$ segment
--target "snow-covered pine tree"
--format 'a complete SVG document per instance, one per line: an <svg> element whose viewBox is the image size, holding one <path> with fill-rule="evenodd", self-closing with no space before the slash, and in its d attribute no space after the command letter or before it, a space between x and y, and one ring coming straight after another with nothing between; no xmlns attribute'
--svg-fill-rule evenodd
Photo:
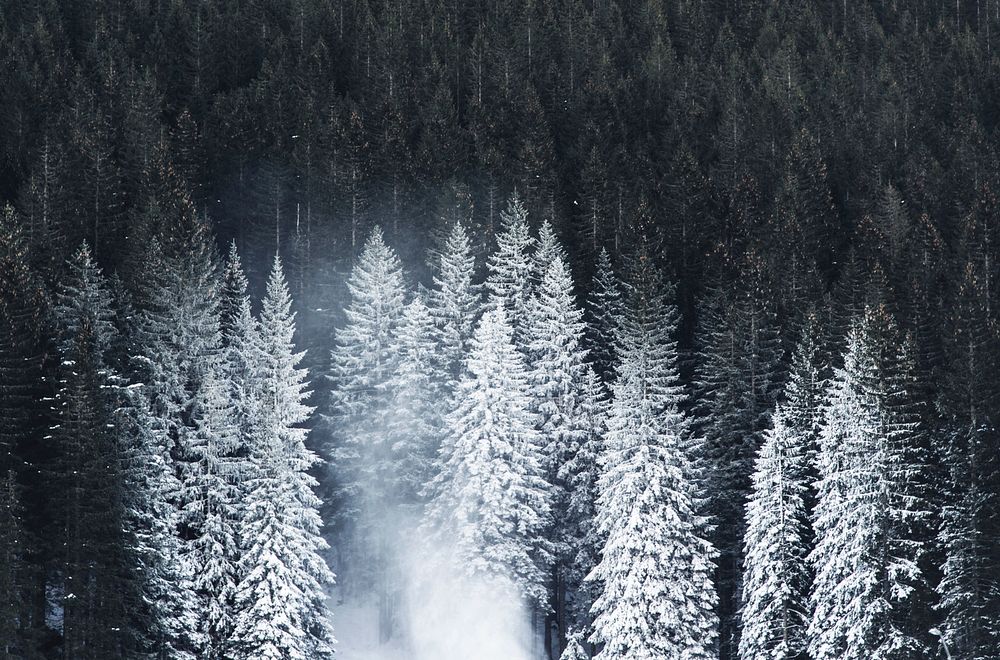
<svg viewBox="0 0 1000 660"><path fill-rule="evenodd" d="M207 372L190 409L195 429L187 437L188 458L182 477L181 489L183 505L181 519L188 532L184 559L198 599L200 655L210 657L225 657L229 654L233 624L233 603L239 571L238 510L245 495L236 485L242 474L241 444L226 383L219 368Z"/></svg>
<svg viewBox="0 0 1000 660"><path fill-rule="evenodd" d="M220 329L223 339L223 344L228 347L234 343L234 335L244 304L248 302L248 283L236 245L235 240L230 243L222 273L219 297L219 309Z"/></svg>
<svg viewBox="0 0 1000 660"><path fill-rule="evenodd" d="M588 334L590 354L596 371L605 383L609 383L613 380L618 361L617 342L617 334L622 322L623 308L623 297L622 284L613 271L609 254L602 246L598 256L596 271L592 281L587 302L587 308L589 316Z"/></svg>
<svg viewBox="0 0 1000 660"><path fill-rule="evenodd" d="M132 641L139 653L167 660L192 660L196 657L190 649L190 631L197 630L200 613L183 554L183 543L177 534L180 513L173 503L180 488L164 433L158 431L140 384L115 388L114 427L125 470L123 476L126 492L124 525L130 540L130 550L141 596L130 611L133 631Z"/></svg>
<svg viewBox="0 0 1000 660"><path fill-rule="evenodd" d="M387 426L391 405L393 380L399 361L398 332L403 316L405 293L402 266L395 252L384 242L381 230L377 226L369 236L347 283L350 300L345 310L346 324L337 331L332 357L334 439L330 454L332 458L332 479L336 487L336 516L345 546L350 589L365 584L379 568L371 563L372 537L387 498L391 497L394 467Z"/></svg>
<svg viewBox="0 0 1000 660"><path fill-rule="evenodd" d="M535 241L530 232L527 211L516 192L510 199L506 208L501 214L502 230L496 235L497 249L488 257L485 287L488 298L487 305L491 307L503 306L513 328L515 340L520 341L523 335L525 318L532 292L533 259L531 253Z"/></svg>
<svg viewBox="0 0 1000 660"><path fill-rule="evenodd" d="M601 561L587 579L597 581L601 592L594 605L595 620L592 641L601 645L598 660L649 660L663 658L707 659L715 657L718 637L717 599L712 582L714 550L708 540L699 536L705 525L695 511L695 486L689 480L693 472L686 455L688 422L681 408L684 396L677 369L678 310L665 299L671 293L644 251L636 263L627 313L621 332L622 360L613 390L597 502L597 523L604 540Z"/></svg>
<svg viewBox="0 0 1000 660"><path fill-rule="evenodd" d="M126 625L130 589L128 557L125 551L122 467L113 431L110 389L116 378L105 357L114 339L115 331L106 280L94 261L86 243L72 255L53 310L58 333L57 348L60 361L58 390L55 398L52 440L57 453L55 478L60 482L53 497L60 534L59 574L62 581L63 644L67 654L74 657L117 657L126 654Z"/></svg>
<svg viewBox="0 0 1000 660"><path fill-rule="evenodd" d="M805 316L800 340L793 353L791 368L782 401L773 415L771 428L765 431L763 444L756 460L751 493L747 507L744 543L744 565L739 653L743 660L802 658L807 642L806 630L809 622L809 593L811 571L807 557L812 541L810 518L814 503L815 459L822 422L826 367L820 345L820 326L815 312L807 312Z"/></svg>
<svg viewBox="0 0 1000 660"><path fill-rule="evenodd" d="M314 493L317 482L308 472L319 460L305 445L307 429L301 427L314 410L304 403L309 396L306 370L298 366L304 355L294 350L295 320L279 257L275 257L260 315L260 343L257 392L259 399L245 477L249 492L240 521L240 580L236 592L232 658L239 660L312 660L332 657L334 641L324 588L335 579L321 555L327 546L320 533L319 499Z"/></svg>
<svg viewBox="0 0 1000 660"><path fill-rule="evenodd" d="M530 407L528 375L522 357L513 345L513 333L502 306L486 311L478 325L456 399L456 407L446 418L447 436L442 447L442 470L430 484L432 499L428 505L427 524L433 534L451 551L450 559L470 575L488 580L511 581L526 601L539 608L546 602L548 570L552 561L551 545L544 536L551 525L551 488L545 480L541 442Z"/></svg>
<svg viewBox="0 0 1000 660"><path fill-rule="evenodd" d="M814 515L816 544L809 557L816 571L811 594L812 616L809 628L809 653L818 660L850 660L924 657L928 650L909 619L917 586L924 578L920 573L921 542L912 531L926 515L926 503L914 491L922 476L922 467L910 451L920 418L899 401L908 394L898 388L909 379L906 370L911 368L894 322L883 307L869 308L849 333L843 368L835 370L820 439L818 497Z"/></svg>
<svg viewBox="0 0 1000 660"><path fill-rule="evenodd" d="M742 628L738 652L742 660L792 660L802 657L807 642L809 570L808 561L808 521L804 496L809 486L808 454L801 443L805 437L787 424L785 406L780 404L773 417L772 427L764 433L764 442L756 460L751 493L746 512L745 552L741 614Z"/></svg>
<svg viewBox="0 0 1000 660"><path fill-rule="evenodd" d="M393 413L388 424L394 467L392 474L394 481L390 488L400 506L411 508L420 503L423 486L431 479L433 465L437 456L443 424L442 416L444 412L441 402L441 387L435 367L437 345L435 341L435 323L421 295L417 295L405 308L398 332L399 361L392 385Z"/></svg>
<svg viewBox="0 0 1000 660"><path fill-rule="evenodd" d="M592 368L587 367L584 374L582 394L578 411L578 420L585 433L576 444L574 450L558 471L558 480L566 486L568 499L566 507L565 540L569 548L569 561L565 577L567 588L567 607L570 626L582 631L589 630L591 622L591 608L597 596L596 584L584 580L598 562L603 541L595 525L597 486L600 469L598 461L603 450L608 408L607 393L600 379Z"/></svg>
<svg viewBox="0 0 1000 660"><path fill-rule="evenodd" d="M587 352L583 345L585 328L582 312L577 305L573 293L573 283L569 269L561 257L555 256L549 265L534 297L529 302L526 324L526 353L530 361L529 376L533 410L538 416L538 427L543 437L545 466L548 479L555 485L559 469L576 448L587 429L582 428L578 410L581 402L587 365Z"/></svg>
<svg viewBox="0 0 1000 660"><path fill-rule="evenodd" d="M184 555L190 551L187 540L200 537L199 517L190 517L189 498L198 496L192 480L203 468L201 447L205 441L207 402L218 396L210 391L221 376L221 339L218 314L218 288L214 242L206 219L197 216L188 204L179 204L181 210L173 225L164 230L163 242L153 239L144 247L148 276L139 282L136 298L140 306L133 342L136 348L132 361L135 381L142 383L144 393L149 402L153 428L168 450L174 469L179 476L179 490L169 496L179 513L176 519ZM196 653L207 641L201 630L174 630L177 654ZM175 597L179 603L198 603L198 597L194 594L195 562L185 561L187 572L173 586L178 592ZM175 621L179 624L198 623L199 618L182 615Z"/></svg>
<svg viewBox="0 0 1000 660"><path fill-rule="evenodd" d="M247 282L234 242L230 247L223 274L220 298L220 328L223 351L223 381L228 390L232 422L239 437L235 455L245 455L245 449L250 443L249 435L254 421L254 404L257 398L255 393L259 344L259 334L256 320L252 314ZM237 499L243 499L242 495L237 495Z"/></svg>
<svg viewBox="0 0 1000 660"><path fill-rule="evenodd" d="M567 641L559 660L589 660L591 656L587 651L585 647L585 636L582 632L571 630L567 635Z"/></svg>
<svg viewBox="0 0 1000 660"><path fill-rule="evenodd" d="M825 395L828 381L829 359L823 347L823 329L815 309L805 312L800 337L792 353L790 368L784 392L783 413L786 427L798 437L798 443L805 455L809 488L804 495L807 509L810 514L815 501L814 490L816 456L824 416Z"/></svg>
<svg viewBox="0 0 1000 660"><path fill-rule="evenodd" d="M547 217L542 222L539 228L537 242L532 257L532 286L539 287L551 264L558 258L566 264L568 257L550 221Z"/></svg>
<svg viewBox="0 0 1000 660"><path fill-rule="evenodd" d="M465 227L456 221L447 237L439 255L433 280L434 287L428 296L427 305L436 326L436 338L439 354L437 359L449 381L449 391L453 390L460 376L480 309L481 299L479 287L473 284L475 261Z"/></svg>
<svg viewBox="0 0 1000 660"><path fill-rule="evenodd" d="M578 585L567 584L567 576L577 551L570 543L569 488L560 476L560 471L569 458L576 455L579 447L586 439L590 431L581 409L584 402L587 352L583 345L585 329L582 312L574 301L572 275L559 253L562 248L553 241L548 266L537 287L537 292L529 302L525 336L529 368L531 408L536 415L537 428L541 436L546 479L553 487L552 508L556 525L551 534L556 544L557 560L552 588L554 617L558 630L564 630L567 598Z"/></svg>

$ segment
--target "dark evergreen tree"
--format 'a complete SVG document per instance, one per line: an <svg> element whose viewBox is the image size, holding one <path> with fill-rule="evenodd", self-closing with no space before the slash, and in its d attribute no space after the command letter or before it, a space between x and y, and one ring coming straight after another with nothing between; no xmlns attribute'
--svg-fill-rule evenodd
<svg viewBox="0 0 1000 660"><path fill-rule="evenodd" d="M57 562L63 613L63 647L67 656L99 658L126 654L127 612L132 585L124 525L124 491L122 458L113 431L111 389L117 378L109 366L108 353L115 339L107 284L85 243L70 259L67 275L59 289L54 312L58 335L57 346L60 361L59 386L54 405L52 437L56 447L55 477L59 484L59 493L52 501L60 541Z"/></svg>

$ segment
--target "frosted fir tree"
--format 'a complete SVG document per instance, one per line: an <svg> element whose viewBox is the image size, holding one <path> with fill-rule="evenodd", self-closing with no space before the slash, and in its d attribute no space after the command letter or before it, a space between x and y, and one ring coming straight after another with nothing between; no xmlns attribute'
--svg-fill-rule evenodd
<svg viewBox="0 0 1000 660"><path fill-rule="evenodd" d="M220 328L223 338L223 342L227 347L233 343L233 337L244 303L248 301L248 282L243 269L235 240L230 243L222 273L219 300L219 308Z"/></svg>
<svg viewBox="0 0 1000 660"><path fill-rule="evenodd" d="M389 424L390 443L395 465L393 472L394 483L390 488L398 504L411 507L420 502L422 488L429 481L437 455L443 424L442 388L434 366L436 361L435 325L429 310L419 295L405 307L398 333L399 361L393 384L393 414Z"/></svg>
<svg viewBox="0 0 1000 660"><path fill-rule="evenodd" d="M609 254L603 246L599 253L595 272L587 299L587 309L589 318L588 333L588 342L591 357L595 369L605 383L609 383L613 380L618 361L617 336L623 318L623 285L613 271Z"/></svg>
<svg viewBox="0 0 1000 660"><path fill-rule="evenodd" d="M920 569L921 544L912 534L912 525L924 516L925 502L912 496L911 484L920 478L920 468L909 460L908 446L919 421L895 402L900 393L900 338L884 308L870 309L849 333L843 368L836 371L831 387L820 443L818 497L814 518L816 545L809 557L816 573L810 598L812 606L809 651L816 660L852 660L921 657L927 649L907 622L916 585L923 580Z"/></svg>
<svg viewBox="0 0 1000 660"><path fill-rule="evenodd" d="M399 360L398 328L402 320L406 294L403 279L403 268L396 254L383 240L381 230L376 226L369 237L346 284L351 298L344 312L348 322L336 332L336 344L332 353L331 377L334 383L333 419L335 435L333 453L336 480L340 485L341 515L356 523L359 510L376 509L378 501L386 495L384 485L390 481L392 468L387 440L386 418L391 406L392 382Z"/></svg>
<svg viewBox="0 0 1000 660"><path fill-rule="evenodd" d="M225 389L219 387L222 365L221 333L219 329L218 282L214 243L207 222L185 206L185 211L163 236L163 243L153 239L147 246L144 259L149 273L139 284L135 294L140 307L134 336L133 377L143 385L143 394L148 401L152 429L169 455L172 470L178 475L177 490L167 497L177 510L176 521L184 570L174 589L185 591L178 598L184 608L202 606L212 589L203 585L200 598L195 591L196 574L202 562L192 559L199 553L188 540L203 538L203 517L195 512L206 499L196 486L205 465L204 445L218 443L206 435L226 425L209 421L211 409L227 410ZM206 638L203 617L183 614L174 623L196 627L169 633L178 653L200 653L206 646L221 640Z"/></svg>
<svg viewBox="0 0 1000 660"><path fill-rule="evenodd" d="M332 657L334 641L324 590L334 579L321 554L327 546L321 535L320 502L314 491L317 482L308 472L319 460L305 445L307 430L302 427L314 410L304 402L309 397L306 370L299 367L303 354L294 350L295 322L280 260L276 257L270 274L260 316L259 403L252 445L249 449L247 481L250 490L240 522L241 555L240 564L241 579L237 587L232 657L239 659L308 659Z"/></svg>
<svg viewBox="0 0 1000 660"><path fill-rule="evenodd" d="M436 327L435 339L438 345L438 361L450 382L449 389L453 389L460 376L481 306L481 295L479 287L473 283L475 260L465 228L460 222L456 222L447 237L438 257L433 282L433 287L427 299L427 305Z"/></svg>
<svg viewBox="0 0 1000 660"><path fill-rule="evenodd" d="M565 576L569 618L579 630L588 630L591 622L591 607L597 595L595 582L584 580L598 562L603 541L595 523L596 514L597 484L600 470L599 458L603 451L606 428L608 403L605 388L594 370L588 367L585 371L582 394L578 411L578 419L585 432L566 461L559 469L558 478L565 486L567 493L563 539L568 547L568 564Z"/></svg>
<svg viewBox="0 0 1000 660"><path fill-rule="evenodd" d="M526 322L526 352L530 362L529 375L533 410L538 416L539 429L543 437L546 468L550 481L555 482L559 469L587 432L579 418L579 409L583 392L587 353L583 345L585 326L582 312L575 302L571 273L561 257L555 256L547 268L536 295L530 300Z"/></svg>
<svg viewBox="0 0 1000 660"><path fill-rule="evenodd" d="M601 458L602 473L598 482L597 523L604 540L601 560L587 579L598 582L600 593L593 607L595 618L591 642L601 645L598 660L640 660L668 658L707 660L715 657L718 631L715 590L712 584L714 549L698 532L705 526L694 511L695 487L689 480L692 473L685 451L689 423L681 408L684 396L677 369L676 333L679 320L678 310L666 301L668 291L646 254L641 254L635 270L632 295L621 333L622 359L610 409L605 448Z"/></svg>
<svg viewBox="0 0 1000 660"><path fill-rule="evenodd" d="M828 358L822 346L822 330L816 310L810 310L805 316L799 341L792 354L788 379L785 385L783 411L785 424L798 438L798 442L804 452L809 476L810 489L805 493L806 508L811 512L814 501L812 483L815 479L815 467L819 438L823 423L826 389L828 381Z"/></svg>
<svg viewBox="0 0 1000 660"><path fill-rule="evenodd" d="M533 268L532 282L535 287L539 286L544 278L551 264L557 259L567 263L568 258L565 250L561 244L551 222L546 218L542 222L539 228L537 242L532 256Z"/></svg>
<svg viewBox="0 0 1000 660"><path fill-rule="evenodd" d="M490 580L510 580L526 600L537 605L544 603L547 593L546 585L553 554L544 533L551 527L550 487L544 478L542 447L530 407L528 375L522 358L513 344L513 333L502 307L486 311L478 326L456 400L456 408L446 418L447 435L442 450L442 469L430 486L433 497L428 506L427 525L451 550L452 560L470 575Z"/></svg>
<svg viewBox="0 0 1000 660"><path fill-rule="evenodd" d="M199 629L200 609L184 554L184 545L177 533L181 518L174 501L181 487L176 475L164 433L158 430L140 384L115 388L114 427L125 467L124 481L127 498L124 524L131 541L131 549L141 598L132 613L136 629L144 631L142 637L135 641L142 653L153 654L166 660L193 660L196 656L192 648L192 632Z"/></svg>
<svg viewBox="0 0 1000 660"><path fill-rule="evenodd" d="M580 577L574 569L577 551L571 529L577 523L568 516L570 490L560 471L592 431L587 425L593 421L583 411L588 366L586 362L587 352L584 344L585 322L574 297L572 277L553 234L549 229L547 267L528 306L524 340L521 350L528 358L532 410L537 416L537 426L542 438L546 477L553 488L552 505L556 524L550 535L556 546L557 562L553 580L555 610L552 615L559 621L566 619L567 609L580 587Z"/></svg>
<svg viewBox="0 0 1000 660"><path fill-rule="evenodd" d="M532 250L536 240L531 236L526 209L516 193L510 199L506 208L501 214L502 230L496 235L497 249L487 259L487 277L484 285L488 296L487 304L492 307L502 306L507 313L507 317L514 328L514 336L519 342L523 332L523 326L532 292L532 279L533 267Z"/></svg>
<svg viewBox="0 0 1000 660"><path fill-rule="evenodd" d="M808 561L808 518L804 499L808 488L808 455L801 443L804 438L788 425L783 404L775 412L772 425L764 434L764 441L755 463L751 493L746 512L745 553L743 580L742 632L739 643L739 652L741 660L793 660L801 657L807 644L809 571Z"/></svg>
<svg viewBox="0 0 1000 660"><path fill-rule="evenodd" d="M347 538L349 564L356 557L360 559L371 552L372 533L385 499L390 496L394 469L387 425L392 403L392 385L399 361L398 330L403 318L405 294L402 266L395 252L384 242L381 230L376 227L369 237L347 282L350 299L345 310L346 324L335 333L336 345L332 352L332 378L334 386L332 421L334 436L332 450L333 480L338 486L336 497L338 522ZM354 577L361 584L366 578L364 566L355 566Z"/></svg>
<svg viewBox="0 0 1000 660"><path fill-rule="evenodd" d="M572 629L567 635L566 645L558 660L590 660L591 657L584 646L585 642L585 637L583 633Z"/></svg>
<svg viewBox="0 0 1000 660"><path fill-rule="evenodd" d="M567 576L577 550L570 544L569 488L559 471L586 439L590 431L583 409L587 370L583 315L574 298L571 274L563 259L556 253L552 258L534 296L529 303L525 335L526 345L523 351L528 357L531 405L541 437L546 478L553 487L552 504L556 525L551 534L556 543L558 559L555 580L557 610L554 615L561 620L565 614L562 609L567 599Z"/></svg>
<svg viewBox="0 0 1000 660"><path fill-rule="evenodd" d="M181 485L183 506L181 519L188 535L184 558L191 582L199 600L199 630L200 654L211 657L224 656L228 653L233 624L233 602L239 570L238 511L246 495L236 485L241 476L242 460L236 453L242 449L240 438L232 416L231 400L221 374L209 372L191 410L195 427L186 441L189 453Z"/></svg>
<svg viewBox="0 0 1000 660"><path fill-rule="evenodd" d="M739 644L740 657L744 660L755 660L759 658L792 659L801 657L806 647L810 606L808 599L812 573L807 557L812 541L810 518L814 502L815 460L824 411L825 365L819 342L819 324L814 311L806 314L801 338L793 353L791 369L782 401L773 415L771 428L764 432L764 441L755 463L751 492L746 512L745 553L741 610L742 632Z"/></svg>
<svg viewBox="0 0 1000 660"><path fill-rule="evenodd" d="M233 242L230 247L223 273L220 301L220 326L222 346L222 379L227 389L232 420L238 436L237 454L245 454L246 448L250 443L249 436L256 412L254 408L256 397L259 339L257 320L253 317L250 298L247 292L247 281L243 271L239 255Z"/></svg>

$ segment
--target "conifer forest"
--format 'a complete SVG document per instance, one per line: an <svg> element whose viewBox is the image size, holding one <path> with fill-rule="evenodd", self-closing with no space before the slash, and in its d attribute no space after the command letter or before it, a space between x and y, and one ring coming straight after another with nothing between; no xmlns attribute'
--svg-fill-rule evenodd
<svg viewBox="0 0 1000 660"><path fill-rule="evenodd" d="M1000 51L1000 0L0 0L0 660L1000 660Z"/></svg>

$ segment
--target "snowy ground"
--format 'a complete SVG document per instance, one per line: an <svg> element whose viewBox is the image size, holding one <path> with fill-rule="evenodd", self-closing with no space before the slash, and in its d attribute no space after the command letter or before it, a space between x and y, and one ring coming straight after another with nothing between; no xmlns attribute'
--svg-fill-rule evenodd
<svg viewBox="0 0 1000 660"><path fill-rule="evenodd" d="M338 640L337 653L338 660L532 660L533 655L529 650L531 638L518 599L512 599L506 591L469 588L470 582L461 583L465 588L460 590L446 580L433 581L435 588L421 593L420 607L409 611L407 627L411 632L411 638L405 643L397 639L381 645L378 639L377 608L372 601L338 604L336 596L331 600L334 630Z"/></svg>
<svg viewBox="0 0 1000 660"><path fill-rule="evenodd" d="M333 604L333 620L336 636L338 640L337 653L339 660L411 660L399 645L392 643L380 645L378 641L377 628L377 609L372 605L361 605L357 604L339 605Z"/></svg>

